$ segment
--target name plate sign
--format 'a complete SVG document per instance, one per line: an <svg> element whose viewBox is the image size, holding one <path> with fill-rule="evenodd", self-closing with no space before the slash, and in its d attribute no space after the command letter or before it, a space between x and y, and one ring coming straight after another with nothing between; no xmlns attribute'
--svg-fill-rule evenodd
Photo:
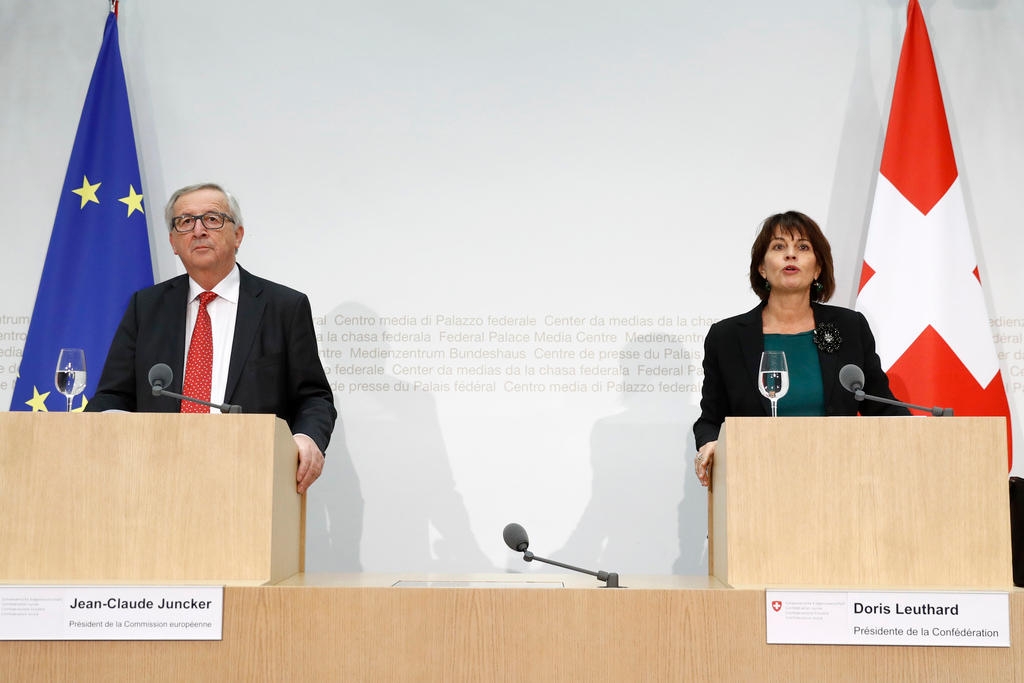
<svg viewBox="0 0 1024 683"><path fill-rule="evenodd" d="M20 585L16 586L0 586L0 640L221 640L223 621L223 586L86 586Z"/></svg>
<svg viewBox="0 0 1024 683"><path fill-rule="evenodd" d="M1010 647L1008 592L791 591L766 590L766 620L767 644L894 645L988 647Z"/></svg>

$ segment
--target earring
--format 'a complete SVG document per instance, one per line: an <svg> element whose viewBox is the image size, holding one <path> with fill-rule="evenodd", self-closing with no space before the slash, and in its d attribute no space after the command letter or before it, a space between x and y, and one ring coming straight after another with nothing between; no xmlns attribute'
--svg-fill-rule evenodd
<svg viewBox="0 0 1024 683"><path fill-rule="evenodd" d="M820 294L824 288L823 284L821 283L820 283L816 278L812 284L812 285L815 291L815 292Z"/></svg>
<svg viewBox="0 0 1024 683"><path fill-rule="evenodd" d="M764 287L766 291L770 291L771 290L771 286L769 282L766 278L763 278L763 281Z"/></svg>

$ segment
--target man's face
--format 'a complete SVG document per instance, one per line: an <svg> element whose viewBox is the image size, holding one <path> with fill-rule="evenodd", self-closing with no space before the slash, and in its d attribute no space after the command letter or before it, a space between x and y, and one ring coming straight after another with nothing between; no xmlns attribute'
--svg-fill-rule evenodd
<svg viewBox="0 0 1024 683"><path fill-rule="evenodd" d="M181 234L172 229L170 233L170 243L174 252L181 260L187 272L198 282L214 278L214 284L228 274L235 265L235 252L243 240L244 228L232 222L226 222L223 228L213 231L207 229L201 220L196 219L192 232ZM232 217L226 198L221 192L211 189L202 189L180 196L173 206L173 216L185 214L201 215L211 211L220 212Z"/></svg>

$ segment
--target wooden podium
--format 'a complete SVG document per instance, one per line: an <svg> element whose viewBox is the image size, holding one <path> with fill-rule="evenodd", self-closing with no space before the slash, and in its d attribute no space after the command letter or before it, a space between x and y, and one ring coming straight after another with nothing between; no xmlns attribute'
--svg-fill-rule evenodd
<svg viewBox="0 0 1024 683"><path fill-rule="evenodd" d="M727 418L717 444L709 501L709 573L732 587L803 586L833 586L845 588L982 589L1009 590L1012 586L1010 549L1006 430L1003 418L975 417L951 418L837 417L833 418Z"/></svg>
<svg viewBox="0 0 1024 683"><path fill-rule="evenodd" d="M285 422L270 415L84 414L1 413L0 418L0 549L0 583L70 582L129 583L261 584L279 581L303 570L302 498L295 491L296 447Z"/></svg>

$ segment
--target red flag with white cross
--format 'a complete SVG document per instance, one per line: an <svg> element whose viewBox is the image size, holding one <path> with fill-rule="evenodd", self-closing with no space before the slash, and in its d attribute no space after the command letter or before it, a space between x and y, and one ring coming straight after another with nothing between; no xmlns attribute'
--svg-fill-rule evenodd
<svg viewBox="0 0 1024 683"><path fill-rule="evenodd" d="M1008 444L1011 435L1008 403L992 335L982 285L929 37L918 1L909 0L907 22L865 250L857 306L869 320L876 337L877 350L896 398L919 405L952 407L958 416L1006 416Z"/></svg>

